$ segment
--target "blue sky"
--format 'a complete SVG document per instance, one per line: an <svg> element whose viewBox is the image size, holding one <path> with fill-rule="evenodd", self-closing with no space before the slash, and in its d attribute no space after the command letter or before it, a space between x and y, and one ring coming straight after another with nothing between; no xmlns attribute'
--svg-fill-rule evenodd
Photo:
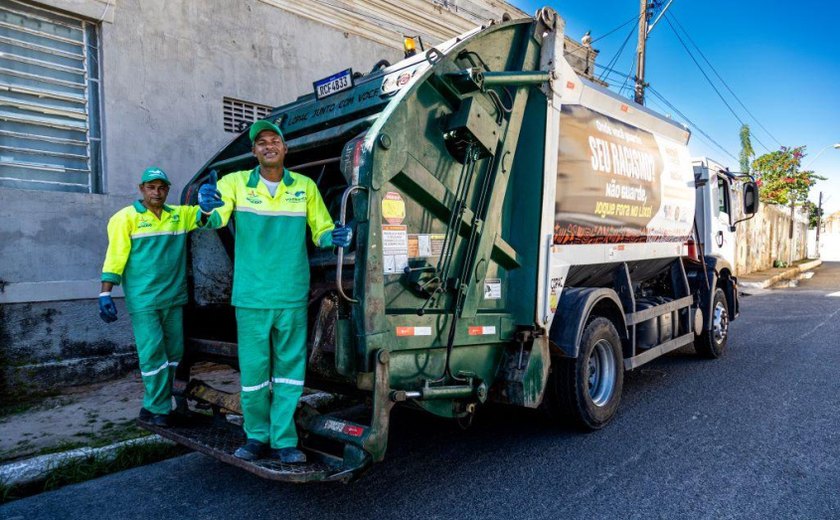
<svg viewBox="0 0 840 520"><path fill-rule="evenodd" d="M840 210L840 151L828 146L840 142L840 30L840 5L832 2L783 2L775 0L741 0L736 2L717 0L674 0L668 12L682 25L705 56L747 108L772 136L768 135L732 96L684 36L684 40L741 120L749 124L754 135L753 146L759 155L778 148L780 143L787 146L806 145L808 154L802 164L830 179L816 184L811 198L816 201L818 191L824 191L824 207L828 213ZM646 82L737 159L740 148L738 133L741 124L720 99L681 45L664 17L650 34L647 49ZM566 35L579 40L588 29L595 40L639 14L639 0L607 0L576 2L509 0L531 15L542 5L550 5L566 20ZM692 128L690 147L693 156L707 155L737 171L738 162L712 144ZM607 66L632 28L631 24L593 44L600 52L597 63ZM614 68L632 75L636 42L635 32ZM671 114L676 120L685 121L649 94L647 106L661 113ZM827 149L813 160L826 145Z"/></svg>

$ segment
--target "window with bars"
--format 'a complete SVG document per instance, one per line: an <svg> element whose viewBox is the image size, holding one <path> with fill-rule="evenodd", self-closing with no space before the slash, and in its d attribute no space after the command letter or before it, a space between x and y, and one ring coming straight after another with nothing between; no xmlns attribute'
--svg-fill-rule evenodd
<svg viewBox="0 0 840 520"><path fill-rule="evenodd" d="M229 132L236 133L240 132L253 122L268 117L271 112L271 107L225 97L223 103L224 131Z"/></svg>
<svg viewBox="0 0 840 520"><path fill-rule="evenodd" d="M99 27L94 23L19 0L0 0L0 188L9 188L96 193L101 191L101 157L99 49Z"/></svg>

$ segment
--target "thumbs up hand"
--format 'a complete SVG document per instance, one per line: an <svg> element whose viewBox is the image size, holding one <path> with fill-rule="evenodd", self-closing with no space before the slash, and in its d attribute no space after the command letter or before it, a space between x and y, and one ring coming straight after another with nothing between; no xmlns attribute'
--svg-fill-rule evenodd
<svg viewBox="0 0 840 520"><path fill-rule="evenodd" d="M217 190L218 174L216 170L212 170L210 174L209 181L201 186L198 193L198 203L200 208L203 213L208 214L212 213L217 208L224 206L220 192Z"/></svg>

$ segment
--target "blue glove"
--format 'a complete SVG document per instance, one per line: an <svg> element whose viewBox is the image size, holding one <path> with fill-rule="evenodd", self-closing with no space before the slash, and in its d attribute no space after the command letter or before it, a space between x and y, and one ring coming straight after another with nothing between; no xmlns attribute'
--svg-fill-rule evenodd
<svg viewBox="0 0 840 520"><path fill-rule="evenodd" d="M99 312L101 319L107 323L115 322L118 319L116 307L112 298L110 295L99 296Z"/></svg>
<svg viewBox="0 0 840 520"><path fill-rule="evenodd" d="M198 193L198 204L202 212L208 214L217 208L224 206L220 193L217 189L218 174L216 170L212 170L210 174L209 182L201 186Z"/></svg>
<svg viewBox="0 0 840 520"><path fill-rule="evenodd" d="M346 225L342 226L336 223L336 227L332 230L331 236L333 245L339 247L348 247L350 244L353 236L353 232L350 226Z"/></svg>

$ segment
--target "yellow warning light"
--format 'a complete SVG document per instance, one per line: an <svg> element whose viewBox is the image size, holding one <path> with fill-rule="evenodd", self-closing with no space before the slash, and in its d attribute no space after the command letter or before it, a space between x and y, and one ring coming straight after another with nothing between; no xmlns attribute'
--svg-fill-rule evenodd
<svg viewBox="0 0 840 520"><path fill-rule="evenodd" d="M416 43L414 37L404 37L404 52L406 58L412 56L416 54Z"/></svg>

